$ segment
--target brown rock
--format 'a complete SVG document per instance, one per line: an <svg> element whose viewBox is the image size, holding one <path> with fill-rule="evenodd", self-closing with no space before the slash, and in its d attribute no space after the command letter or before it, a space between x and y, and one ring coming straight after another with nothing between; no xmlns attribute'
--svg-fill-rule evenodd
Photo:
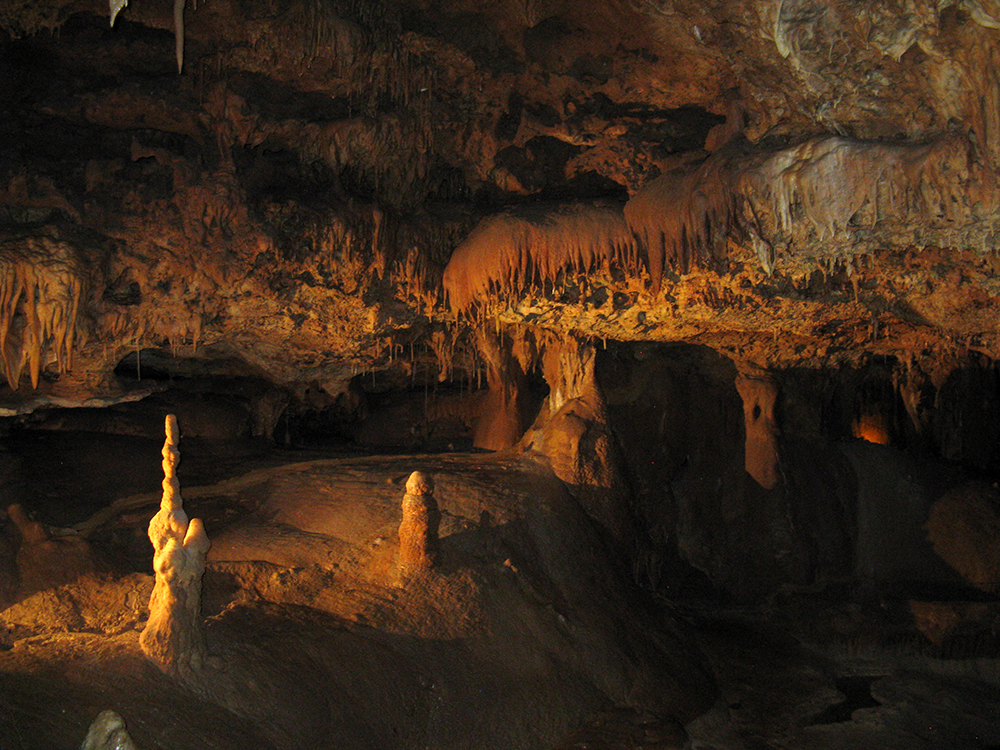
<svg viewBox="0 0 1000 750"><path fill-rule="evenodd" d="M403 575L426 571L433 567L437 553L440 516L433 494L433 483L430 477L418 471L414 471L407 480L402 507L403 519L399 528L400 551L399 556L399 570Z"/></svg>
<svg viewBox="0 0 1000 750"><path fill-rule="evenodd" d="M744 405L746 438L745 447L745 465L747 473L759 484L766 489L772 489L780 480L778 464L777 435L774 412L778 391L774 382L767 377L761 376L741 376L736 379L736 386Z"/></svg>
<svg viewBox="0 0 1000 750"><path fill-rule="evenodd" d="M953 569L959 573L973 586L991 593L1000 592L1000 494L996 487L978 483L971 483L951 489L935 502L931 508L926 528L935 552Z"/></svg>

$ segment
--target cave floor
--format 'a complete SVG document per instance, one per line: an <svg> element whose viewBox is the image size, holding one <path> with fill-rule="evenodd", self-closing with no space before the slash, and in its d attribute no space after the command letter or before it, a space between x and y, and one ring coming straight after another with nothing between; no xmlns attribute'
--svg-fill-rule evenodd
<svg viewBox="0 0 1000 750"><path fill-rule="evenodd" d="M915 602L899 591L859 593L854 587L832 585L814 590L781 591L763 604L740 606L714 599L636 595L655 616L644 625L661 640L683 631L682 649L702 652L719 688L715 707L686 724L688 746L674 719L615 700L594 700L590 688L573 684L561 701L577 701L560 735L531 746L579 750L659 750L684 746L709 750L892 748L970 750L1000 749L1000 619L995 602ZM182 687L144 661L136 643L153 579L142 566L142 550L120 553L110 566L35 596L34 611L19 602L0 615L0 747L13 749L77 747L93 715L112 704L131 720L141 748L263 748L289 746L303 738L295 727L268 728L271 720L281 726L280 707L261 713L222 710L203 688ZM481 613L468 606L451 622L433 621L430 599L460 608L460 599L503 588L507 579L454 563L438 585L400 602L371 604L388 590L378 578L392 574L385 538L389 500L363 518L323 500L369 547L366 557L355 552L339 571L357 585L350 596L323 599L319 614L306 605L326 579L291 576L273 562L235 573L232 561L216 560L206 573L204 614L255 654L297 643L296 670L290 678L310 686L320 677L302 673L314 639L333 637L335 661L365 665L371 681L392 680L397 657L428 672L453 669L470 655L459 648L439 657L424 649L429 631L403 633L392 611L425 623L435 641L461 639ZM464 495L467 505L450 507L444 530L467 545L448 554L474 556L481 567L493 553L481 529L515 519L518 497L547 497L538 477L512 457L461 455L345 458L345 451L275 451L253 443L227 447L190 439L182 459L191 505L218 529L226 528L233 507L221 498L255 499L264 516L271 512L260 487L274 493L337 466L322 482L327 497L400 496L403 467L422 464L441 474L444 496ZM34 436L19 452L21 500L50 526L82 530L103 543L122 539L121 529L133 528L138 539L158 499L157 444L152 439L56 434ZM546 625L558 598L536 574L525 606L497 596L512 618L540 618L527 632L546 649L556 649ZM416 731L395 745L380 730L344 728L365 711L357 709L338 726L316 729L324 737L348 738L340 747L405 747L424 738ZM489 683L494 701L519 700L506 680L530 679L516 671ZM600 590L594 596L601 617L621 620L623 603ZM248 536L221 536L220 550L248 550ZM360 656L344 632L376 646L380 656ZM503 576L517 569L518 555L501 546ZM415 702L413 723L434 727L434 715ZM329 710L327 699L310 708L315 696L306 689L297 710ZM343 683L329 700L358 700ZM337 606L362 615L329 620ZM548 676L571 684L576 671L557 672ZM566 606L554 613L562 623L576 611ZM297 591L276 602L274 592L283 586ZM476 732L501 731L485 718ZM975 622L976 627L946 628L952 621ZM285 507L285 522L303 518ZM307 486L301 497L315 498L315 485ZM299 523L313 537L324 530ZM414 691L434 690L416 680Z"/></svg>
<svg viewBox="0 0 1000 750"><path fill-rule="evenodd" d="M800 750L846 750L850 748L963 748L985 750L1000 747L1000 650L995 637L956 638L947 644L933 644L914 627L908 601L883 599L865 602L828 591L791 593L765 606L730 608L703 604L682 606L712 667L721 690L722 719L710 712L689 727L695 747Z"/></svg>

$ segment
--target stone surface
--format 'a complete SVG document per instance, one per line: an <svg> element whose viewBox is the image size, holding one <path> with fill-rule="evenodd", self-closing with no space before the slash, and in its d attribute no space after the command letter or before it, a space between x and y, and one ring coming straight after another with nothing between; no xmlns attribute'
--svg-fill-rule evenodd
<svg viewBox="0 0 1000 750"><path fill-rule="evenodd" d="M359 629L381 598L457 602L483 582L458 575L446 556L418 586L379 588L397 579L400 480L377 490L360 478L342 480L367 496L352 507L309 471L272 476L281 503L243 470L278 445L300 450L512 451L548 460L553 492L595 522L597 559L659 593L728 597L744 603L863 581L877 620L887 592L906 591L906 633L942 651L989 639L996 615L987 602L934 600L933 596L990 596L989 508L959 490L962 472L992 480L1000 470L997 218L1000 213L1000 12L985 0L665 2L342 0L130 0L43 0L0 7L0 430L3 506L19 503L46 531L113 504L82 530L145 571L152 555L134 519L109 530L108 519L137 512L126 496L152 489L122 468L163 412L178 413L202 455L191 472L222 495L211 499L222 533L212 554L242 592L270 591L275 605L312 608L335 564L365 572L364 586L319 599ZM550 543L549 516L508 514L509 498L465 507L455 543L497 564L484 576L510 585L512 613L497 606L499 631L550 605L553 650L604 627L579 629L559 596L580 571L525 563L537 553L518 545L525 525ZM920 746L911 710L932 687L903 679L901 702L837 728L792 726L829 708L831 678L810 666L773 682L804 687L772 713L719 706L707 721L721 744L742 731L749 742L830 747L870 744L882 721L896 747ZM305 712L323 713L327 694L308 691L311 657L280 661L288 638L304 653L333 627L250 607L222 619L220 644L266 632L252 648L225 652L259 679L242 699L236 672L217 671L214 699L267 726L267 692L281 686ZM207 538L171 507L155 529L155 572L194 584ZM25 518L2 528L0 594L16 600L15 557L43 551L49 560L19 570L66 567L73 538L58 531L19 547L38 530ZM39 577L18 611L26 629L43 627L22 605L79 626L62 574ZM332 726L282 716L267 735L232 745L309 747ZM171 609L192 626L176 648L198 652L196 599L159 583L149 628ZM683 742L670 720L646 724L640 712L615 720L634 745ZM411 728L409 709L438 705L440 683L402 676L401 682L428 701L380 706ZM97 665L85 674L102 698L53 744L75 744L111 690ZM625 695L620 654L596 667ZM451 638L475 620L464 608L434 638ZM64 451L67 430L91 430L90 447ZM756 654L731 672L737 683L769 660ZM414 606L412 621L431 632L438 610ZM123 712L144 747L158 735ZM434 465L438 500L449 509L448 482ZM361 747L388 745L379 732L356 739ZM71 455L64 481L50 454ZM482 468L503 489L510 476Z"/></svg>
<svg viewBox="0 0 1000 750"><path fill-rule="evenodd" d="M81 746L81 750L137 750L136 746L128 733L124 720L118 714L111 710L106 710L98 714L90 728Z"/></svg>

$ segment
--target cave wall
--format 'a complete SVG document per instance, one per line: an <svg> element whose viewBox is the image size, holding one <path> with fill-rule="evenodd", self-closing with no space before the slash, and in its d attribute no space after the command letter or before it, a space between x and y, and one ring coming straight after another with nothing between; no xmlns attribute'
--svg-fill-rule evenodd
<svg viewBox="0 0 1000 750"><path fill-rule="evenodd" d="M951 433L921 434L902 405L906 365L878 360L856 370L821 373L793 369L772 372L766 389L767 401L775 406L767 428L767 473L760 474L762 449L752 401L747 399L746 379L733 361L708 348L684 345L636 345L616 343L598 356L597 376L607 401L608 422L621 451L638 523L634 555L642 581L679 593L705 584L687 565L697 570L721 591L739 598L757 598L784 587L852 582L882 590L962 586L963 581L932 549L927 526L933 505L945 492L988 470L982 459L979 424L971 422ZM997 395L979 388L955 386L992 377L992 363L985 368L975 356L935 391L928 381L923 422L935 425L958 402L988 406ZM886 432L866 436L860 428L863 415L877 415ZM944 461L945 449L967 440L978 446Z"/></svg>

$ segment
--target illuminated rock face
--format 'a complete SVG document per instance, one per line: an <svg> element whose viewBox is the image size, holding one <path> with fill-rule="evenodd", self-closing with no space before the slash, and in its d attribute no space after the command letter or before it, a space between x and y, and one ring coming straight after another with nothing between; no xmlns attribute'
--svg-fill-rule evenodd
<svg viewBox="0 0 1000 750"><path fill-rule="evenodd" d="M0 351L7 385L0 389L0 414L10 416L49 406L134 398L133 386L189 377L255 379L261 387L239 404L257 435L292 443L303 433L364 435L384 393L405 392L415 408L390 444L421 447L439 385L466 406L459 437L479 449L511 450L534 424L555 469L594 515L621 537L621 497L648 484L648 508L673 507L672 484L690 480L683 467L713 452L665 424L650 426L653 443L630 452L659 460L642 479L617 477L612 465L625 437L607 429L599 394L563 387L587 373L574 357L546 366L542 352L619 342L635 346L698 343L725 358L734 371L762 373L737 384L746 413L725 414L721 427L745 430L737 485L748 471L753 492L779 489L778 450L789 456L770 385L795 368L823 374L879 359L901 394L921 447L948 460L974 449L933 406L953 371L988 366L1000 353L997 271L1000 147L1000 29L988 2L916 2L902 15L885 2L860 10L847 2L745 0L723 3L600 3L449 3L446 9L411 0L378 3L290 0L276 14L264 0L213 0L171 16L169 2L114 2L115 28L75 0L0 8L1 53L10 70L0 100L0 138L13 156L0 171ZM643 383L644 393L623 394L641 409L656 384ZM168 37L187 42L182 73ZM159 559L169 568L178 551L164 547ZM691 510L707 528L718 514ZM885 425L896 445L900 424ZM848 436L830 428L823 440Z"/></svg>
<svg viewBox="0 0 1000 750"><path fill-rule="evenodd" d="M37 388L41 370L51 352L58 372L62 373L71 368L78 313L83 296L83 287L86 275L72 246L45 236L28 236L0 239L0 356L7 382L12 389L17 389L23 372L27 369L32 387Z"/></svg>
<svg viewBox="0 0 1000 750"><path fill-rule="evenodd" d="M164 473L163 492L160 509L150 522L148 534L154 548L155 585L150 600L150 617L139 639L144 653L165 672L185 677L200 669L205 657L205 648L201 622L201 581L205 567L205 560L210 544L200 519L188 519L183 507L175 471L179 458L177 420L172 414L166 418L166 438L162 452Z"/></svg>
<svg viewBox="0 0 1000 750"><path fill-rule="evenodd" d="M767 377L741 376L736 379L736 386L744 405L744 416L746 437L745 446L745 465L747 473L759 484L766 489L772 488L780 481L777 446L777 430L775 422L775 404L778 394L777 387Z"/></svg>
<svg viewBox="0 0 1000 750"><path fill-rule="evenodd" d="M15 557L17 576L16 591L21 598L39 591L71 582L83 575L94 572L98 568L92 549L86 541L74 536L53 539L42 524L29 518L20 504L13 504L7 510L8 517L21 535L20 544Z"/></svg>
<svg viewBox="0 0 1000 750"><path fill-rule="evenodd" d="M0 10L9 64L2 134L17 157L0 176L0 346L12 409L123 392L110 374L123 359L146 350L200 363L207 372L254 373L296 394L296 408L314 408L319 390L335 402L359 372L433 383L428 353L438 338L474 339L469 321L522 323L581 338L669 342L707 335L760 367L799 364L817 369L877 356L940 358L955 339L996 352L994 263L1000 144L995 13L978 2L919 2L905 14L835 2L673 3L668 22L661 3L481 4L458 0L445 11L402 0L373 12L366 4L293 0L277 15L261 0L187 7L175 18L165 2L114 3L115 28L70 0ZM480 447L511 446L525 425L510 419L484 426ZM516 372L485 401L494 413L517 411ZM187 43L182 74L163 32ZM452 362L442 371L466 378L480 374L471 362ZM796 341L765 341L778 328Z"/></svg>

